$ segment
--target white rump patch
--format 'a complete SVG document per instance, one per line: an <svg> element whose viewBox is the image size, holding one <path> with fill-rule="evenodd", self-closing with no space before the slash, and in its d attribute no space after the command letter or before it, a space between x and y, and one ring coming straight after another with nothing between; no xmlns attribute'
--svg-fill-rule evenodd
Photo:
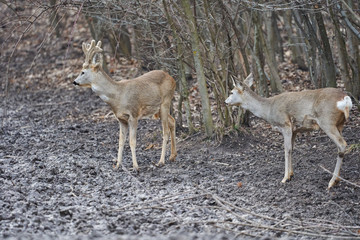
<svg viewBox="0 0 360 240"><path fill-rule="evenodd" d="M344 111L347 107L350 110L352 107L352 102L350 97L349 96L345 96L343 100L337 102L337 108L342 111Z"/></svg>

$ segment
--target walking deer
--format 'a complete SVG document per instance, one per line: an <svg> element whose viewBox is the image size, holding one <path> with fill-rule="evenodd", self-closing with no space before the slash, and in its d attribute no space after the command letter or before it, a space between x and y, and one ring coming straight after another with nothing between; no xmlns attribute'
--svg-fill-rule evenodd
<svg viewBox="0 0 360 240"><path fill-rule="evenodd" d="M238 105L270 123L274 129L280 131L284 137L285 159L285 173L281 183L284 183L293 176L292 157L292 152L296 135L297 133L315 130L322 129L337 146L338 150L337 163L332 177L329 183L328 188L332 187L338 179L340 169L347 144L342 136L342 132L345 122L349 116L349 112L352 107L351 98L339 89L333 88L327 88L297 92L288 92L269 98L264 98L253 92L247 84L253 82L253 77L251 73L242 84L235 84L231 94L225 102L230 105Z"/></svg>
<svg viewBox="0 0 360 240"><path fill-rule="evenodd" d="M170 75L163 71L159 70L151 71L139 77L130 80L114 81L106 74L102 68L102 56L101 41L99 41L95 47L95 40L92 40L90 44L83 43L82 48L85 55L85 62L82 70L80 74L73 83L83 87L89 87L105 102L110 106L119 122L120 128L118 153L116 169L122 164L123 151L128 131L129 131L129 144L131 149L133 165L134 170L138 171L139 169L136 158L136 136L138 121L141 118L153 115L157 118L160 117L162 123L163 137L161 157L157 165L164 165L167 142L169 138L169 132L171 137L171 150L170 161L174 161L177 155L175 139L175 120L170 114L170 107L176 85L175 81Z"/></svg>

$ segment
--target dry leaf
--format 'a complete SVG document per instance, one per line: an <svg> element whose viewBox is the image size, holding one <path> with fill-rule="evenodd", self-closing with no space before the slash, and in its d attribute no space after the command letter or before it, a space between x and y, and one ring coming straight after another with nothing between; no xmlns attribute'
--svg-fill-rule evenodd
<svg viewBox="0 0 360 240"><path fill-rule="evenodd" d="M147 150L148 150L155 147L155 145L151 143L144 149Z"/></svg>

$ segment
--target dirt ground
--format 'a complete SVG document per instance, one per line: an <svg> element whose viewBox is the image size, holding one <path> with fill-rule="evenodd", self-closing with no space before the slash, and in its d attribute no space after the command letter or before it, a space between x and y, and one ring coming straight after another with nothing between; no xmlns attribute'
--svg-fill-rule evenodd
<svg viewBox="0 0 360 240"><path fill-rule="evenodd" d="M0 72L4 73L9 70L9 79L1 74L1 89L5 89L5 81L9 80L9 93L1 92L0 113L1 118L0 143L0 238L7 239L216 239L360 239L360 148L354 148L346 154L340 176L349 182L341 181L331 190L326 190L331 174L335 166L337 151L334 143L322 132L301 135L297 139L293 155L295 177L285 185L280 182L284 173L284 161L283 140L279 133L274 132L263 120L251 116L251 126L242 128L239 132L232 131L224 137L221 143L207 138L200 132L190 136L178 129L177 134L178 155L175 162L168 162L169 147L165 166L160 168L153 165L160 159L161 133L159 120L141 120L138 127L137 144L137 155L140 173L133 172L129 145L124 148L123 169L113 170L113 164L117 155L118 125L108 106L90 90L77 88L71 84L82 66L81 41L89 38L85 28L80 28L73 37L71 45L67 40L46 40L42 49L35 49L47 36L40 23L34 32L30 31L20 42L9 65L5 62L0 63ZM344 137L350 147L358 146L360 137L360 114L354 107L349 121L345 126ZM1 60L8 59L12 50L12 42L2 44ZM70 21L63 36L71 36L74 22ZM132 75L139 75L137 68L131 68ZM2 28L0 32L4 37L6 28Z"/></svg>
<svg viewBox="0 0 360 240"><path fill-rule="evenodd" d="M225 239L262 237L267 238L315 239L322 238L360 238L360 168L359 149L354 149L346 155L340 176L358 186L342 181L329 191L326 186L332 176L322 168L333 171L336 160L336 147L324 133L318 132L298 137L293 155L295 176L291 181L285 184L280 183L284 169L282 137L260 119L253 117L251 127L245 128L237 134L233 133L225 137L220 145L214 141L207 139L200 133L182 138L184 134L177 132L178 156L175 162L167 161L165 166L160 168L153 166L160 158L161 135L160 124L157 120L140 120L137 138L137 153L140 173L131 172L131 155L129 146L124 147L124 169L113 170L113 162L117 154L118 124L107 106L88 89L73 88L70 81L63 86L25 89L11 88L7 103L7 117L0 139L0 209L0 238L12 239L53 238L71 239L75 235L81 239ZM360 115L354 109L344 131L345 138L349 145L359 143L360 133ZM0 109L4 115L5 104L3 100Z"/></svg>

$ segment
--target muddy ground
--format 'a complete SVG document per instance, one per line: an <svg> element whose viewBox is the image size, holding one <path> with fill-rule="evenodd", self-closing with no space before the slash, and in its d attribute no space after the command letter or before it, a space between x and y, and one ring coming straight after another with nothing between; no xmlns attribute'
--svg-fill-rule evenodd
<svg viewBox="0 0 360 240"><path fill-rule="evenodd" d="M251 116L251 126L227 133L221 143L213 139L207 139L202 132L189 136L184 129L177 129L178 156L175 162L166 161L166 166L159 168L154 165L160 158L161 134L159 121L141 120L138 127L137 144L137 154L140 173L133 172L129 145L124 150L123 169L113 170L113 160L117 157L118 125L109 108L88 89L75 88L71 83L79 72L83 61L81 42L90 40L90 34L81 18L77 24L70 17L60 39L48 36L46 19L38 23L18 41L17 37L2 39L0 87L4 90L8 81L9 90L7 99L5 91L1 91L0 112L1 119L0 138L0 238L5 239L227 239L279 238L283 239L360 238L360 148L353 149L346 155L340 175L349 182L342 181L330 190L326 190L331 176L325 169L332 171L335 166L337 151L334 143L321 131L299 136L293 153L295 177L285 185L280 182L284 173L283 138L261 119ZM360 137L360 113L353 108L349 122L345 125L344 136L349 146L358 146ZM119 63L113 68L115 76L123 77L120 71L125 71L127 76L140 74L140 69ZM288 65L279 73L296 75L296 68L292 69ZM12 28L0 28L1 36L12 36ZM17 48L13 55L13 44L18 42Z"/></svg>
<svg viewBox="0 0 360 240"><path fill-rule="evenodd" d="M326 190L331 175L322 168L333 171L336 160L336 147L322 131L298 137L293 155L295 176L291 181L285 184L280 183L284 172L282 137L260 119L252 117L251 127L245 128L237 133L233 132L224 138L221 144L205 138L200 132L190 137L178 130L178 156L175 162L167 161L165 166L160 168L153 166L160 158L161 135L159 122L155 120L141 120L138 128L137 143L137 152L140 174L132 171L130 147L126 146L124 152L124 169L113 170L113 162L117 154L118 125L109 108L88 89L73 88L70 81L61 86L38 89L10 88L7 104L7 116L0 138L0 233L0 238L13 239L48 239L52 238L71 239L75 236L79 239L227 239L263 237L288 239L316 239L330 237L345 239L360 238L360 168L359 149L354 149L346 155L341 171L341 176L352 183L342 181L331 190ZM345 127L344 136L349 145L358 144L360 136L360 114L353 109L350 120ZM2 100L0 110L4 114L5 104Z"/></svg>

